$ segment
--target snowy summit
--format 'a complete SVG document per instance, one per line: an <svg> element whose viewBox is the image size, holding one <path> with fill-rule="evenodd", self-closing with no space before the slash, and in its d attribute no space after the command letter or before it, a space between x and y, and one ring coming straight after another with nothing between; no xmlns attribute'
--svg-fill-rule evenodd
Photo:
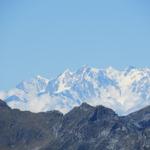
<svg viewBox="0 0 150 150"><path fill-rule="evenodd" d="M73 72L68 69L64 72L54 79L50 80L43 77L39 76L27 81L23 81L16 86L17 87L6 92L1 91L0 94L1 98L5 100L11 108L18 108L22 110L29 110L33 112L38 112L51 110L55 109L65 113L67 112L75 106L77 106L84 102L86 102L94 106L100 104L113 109L121 115L127 114L135 111L145 106L150 105L150 68L143 68L139 69L134 67L128 67L121 71L111 67L104 69L93 68L85 66Z"/></svg>

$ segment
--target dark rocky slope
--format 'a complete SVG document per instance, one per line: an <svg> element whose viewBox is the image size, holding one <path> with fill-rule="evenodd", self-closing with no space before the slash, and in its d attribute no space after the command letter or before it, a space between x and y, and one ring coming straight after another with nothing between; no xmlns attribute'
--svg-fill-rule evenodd
<svg viewBox="0 0 150 150"><path fill-rule="evenodd" d="M80 107L76 107L68 113L64 115L57 111L53 111L44 113L37 113L25 112L14 109L9 108L6 103L0 100L0 150L150 150L150 106L124 117L119 117L113 110L106 108L102 106L93 107L85 103L83 103Z"/></svg>

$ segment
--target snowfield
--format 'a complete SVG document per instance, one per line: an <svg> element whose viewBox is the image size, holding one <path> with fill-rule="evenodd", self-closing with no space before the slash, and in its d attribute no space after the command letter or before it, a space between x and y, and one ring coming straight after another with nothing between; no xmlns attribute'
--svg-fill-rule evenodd
<svg viewBox="0 0 150 150"><path fill-rule="evenodd" d="M28 110L33 112L37 112L53 110L55 109L65 113L67 112L75 106L79 106L82 102L86 102L93 106L98 105L103 105L107 107L111 108L121 115L125 115L140 109L150 104L150 68L139 68L129 67L123 70L118 70L111 67L104 69L93 68L85 66L73 72L68 69L54 79L50 80L43 77L39 76L27 81L23 81L16 86L15 88L8 91L7 92L3 91L0 92L0 98L7 102L8 105L13 108L18 108L22 110Z"/></svg>

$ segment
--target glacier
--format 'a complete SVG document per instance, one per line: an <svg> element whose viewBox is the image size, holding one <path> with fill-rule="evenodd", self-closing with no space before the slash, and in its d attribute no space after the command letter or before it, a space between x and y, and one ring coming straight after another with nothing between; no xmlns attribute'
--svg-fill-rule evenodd
<svg viewBox="0 0 150 150"><path fill-rule="evenodd" d="M38 112L54 110L58 110L64 113L66 113L74 107L79 105L84 102L88 103L94 106L98 105L102 105L110 108L116 111L120 115L125 115L140 109L150 104L150 68L142 68L128 67L123 70L119 70L112 67L110 67L103 69L95 68L87 66L83 66L76 71L65 70L64 72L53 79L47 79L39 75L27 81L23 81L14 88L8 91L0 91L0 98L4 100L10 107L34 112Z"/></svg>

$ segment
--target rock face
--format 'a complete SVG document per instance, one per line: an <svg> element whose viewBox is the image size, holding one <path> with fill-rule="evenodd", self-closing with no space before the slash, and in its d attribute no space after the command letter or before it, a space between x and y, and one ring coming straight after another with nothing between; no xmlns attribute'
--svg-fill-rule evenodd
<svg viewBox="0 0 150 150"><path fill-rule="evenodd" d="M33 113L25 111L24 112L16 109L12 109L7 106L6 103L0 100L0 150L65 150L150 150L150 106L147 107L137 112L132 113L127 116L119 116L112 110L103 106L99 106L93 107L85 103L84 103L78 107L73 108L71 111L64 115L57 111L53 111L42 113Z"/></svg>

